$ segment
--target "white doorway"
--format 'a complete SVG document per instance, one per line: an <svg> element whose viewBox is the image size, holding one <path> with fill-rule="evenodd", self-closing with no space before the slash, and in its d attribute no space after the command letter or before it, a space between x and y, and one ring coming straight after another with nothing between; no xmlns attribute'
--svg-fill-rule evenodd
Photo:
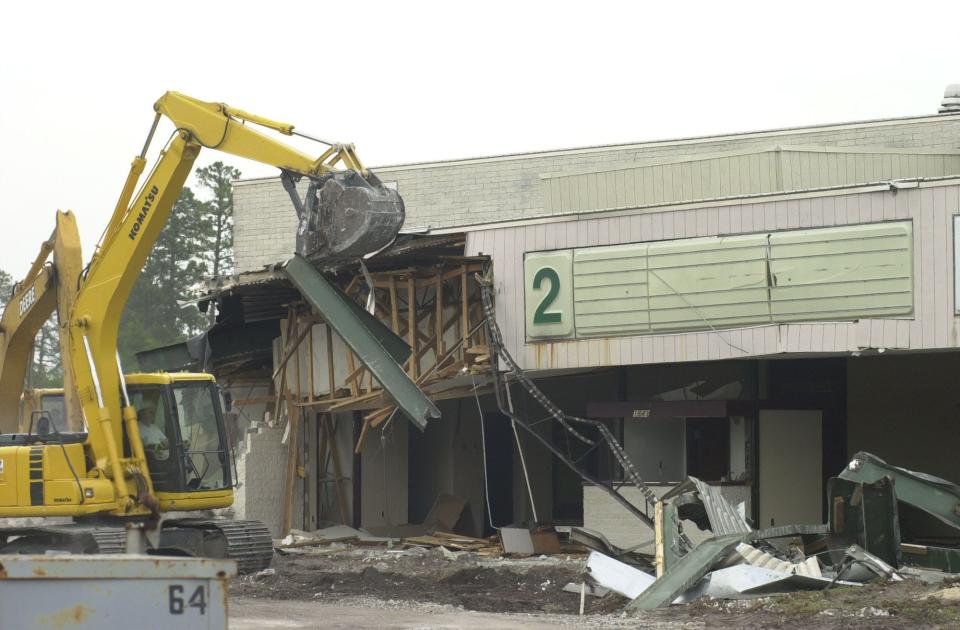
<svg viewBox="0 0 960 630"><path fill-rule="evenodd" d="M822 451L821 410L759 410L759 528L796 524L818 524L822 522Z"/></svg>

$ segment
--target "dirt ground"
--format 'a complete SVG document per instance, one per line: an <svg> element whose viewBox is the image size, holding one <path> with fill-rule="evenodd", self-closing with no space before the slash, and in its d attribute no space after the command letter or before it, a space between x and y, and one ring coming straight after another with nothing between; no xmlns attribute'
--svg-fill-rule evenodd
<svg viewBox="0 0 960 630"><path fill-rule="evenodd" d="M401 628L414 627L553 627L557 626L691 628L720 627L759 628L960 628L960 602L930 596L944 585L926 585L914 580L734 601L703 601L631 617L622 612L627 600L613 593L602 598L587 597L585 617L579 617L579 595L561 590L566 583L579 582L585 556L545 556L518 559L481 557L470 553L445 553L440 549L395 551L369 548L327 547L296 555L276 556L271 571L236 579L231 586L231 628L257 627L255 619L269 619L271 628L339 627L326 624L310 625L316 620L345 619L343 627Z"/></svg>

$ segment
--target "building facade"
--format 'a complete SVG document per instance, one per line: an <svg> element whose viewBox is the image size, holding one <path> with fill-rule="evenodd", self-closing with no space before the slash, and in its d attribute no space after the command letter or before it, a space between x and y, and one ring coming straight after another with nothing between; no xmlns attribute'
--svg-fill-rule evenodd
<svg viewBox="0 0 960 630"><path fill-rule="evenodd" d="M958 480L960 467L946 438L960 419L960 392L949 381L959 366L954 224L960 214L960 112L937 115L378 168L380 179L395 184L407 204L407 231L463 235L463 256L489 261L503 346L560 409L604 423L619 440L647 485L659 494L690 474L716 484L758 524L819 523L825 517L824 485L857 451L869 451L895 464ZM622 506L565 466L529 434L514 434L484 381L437 403L443 416L422 432L395 421L351 456L357 418L339 414L341 460L351 460L353 523L374 528L421 522L438 494L460 495L470 509L463 526L475 534L506 523L587 524L621 544L644 542L650 535ZM286 193L275 178L235 183L235 254L240 277L287 258L293 251L296 222ZM537 426L538 435L563 445L591 476L622 484L623 470L605 454L586 452L550 423ZM308 481L304 487L304 523L329 496ZM517 390L516 408L533 422L539 417L536 399ZM266 440L280 432L258 430L250 440ZM640 506L641 495L628 487L622 492ZM246 459L245 471L270 464Z"/></svg>

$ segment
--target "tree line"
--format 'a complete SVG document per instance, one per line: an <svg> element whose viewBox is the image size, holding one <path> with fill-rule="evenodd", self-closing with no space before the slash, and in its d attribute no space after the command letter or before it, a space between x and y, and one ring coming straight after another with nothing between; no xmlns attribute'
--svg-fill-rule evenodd
<svg viewBox="0 0 960 630"><path fill-rule="evenodd" d="M231 182L242 175L238 169L218 161L194 172L198 192L185 185L169 217L130 294L120 325L118 344L125 371L137 371L136 352L177 343L201 332L213 323L214 309L205 315L193 306L181 307L181 303L189 299L193 289L205 279L231 273L233 269L233 196ZM56 312L42 327L36 338L27 377L27 387L59 387L62 383L63 366L60 359L58 322ZM5 306L11 295L14 280L9 273L0 270L0 303Z"/></svg>

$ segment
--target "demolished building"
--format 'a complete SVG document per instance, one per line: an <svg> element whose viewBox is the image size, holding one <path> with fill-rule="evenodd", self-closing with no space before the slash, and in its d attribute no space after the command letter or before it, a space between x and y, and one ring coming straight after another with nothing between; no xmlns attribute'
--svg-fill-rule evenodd
<svg viewBox="0 0 960 630"><path fill-rule="evenodd" d="M651 520L655 509L614 453L594 447L601 431L595 426L576 427L585 441L570 433L516 377L506 379L514 414L525 419L542 440L511 423L495 393L492 368L508 368L491 350L479 275L488 273L503 348L558 410L599 423L617 439L647 489L662 496L690 476L706 481L756 528L829 520L827 481L860 450L946 479L960 478L960 466L943 436L960 409L960 395L949 380L960 363L956 326L954 222L960 211L960 113L936 115L377 168L379 177L403 195L408 215L401 239L360 266L325 272L329 281L408 344L413 358L398 362L441 413L421 429L394 410L394 402L303 293L278 267L293 253L297 220L279 178L235 182L235 276L214 282L199 303L217 307L218 321L201 350L204 364L232 394L240 458L237 512L269 523L278 537L287 525L310 530L328 521L383 531L423 522L439 494L455 495L465 501L460 531L474 536L513 522L587 526L623 548L653 544L653 530L600 485L607 484ZM293 468L289 468L287 408L303 413ZM558 458L557 453L603 484L590 483Z"/></svg>

